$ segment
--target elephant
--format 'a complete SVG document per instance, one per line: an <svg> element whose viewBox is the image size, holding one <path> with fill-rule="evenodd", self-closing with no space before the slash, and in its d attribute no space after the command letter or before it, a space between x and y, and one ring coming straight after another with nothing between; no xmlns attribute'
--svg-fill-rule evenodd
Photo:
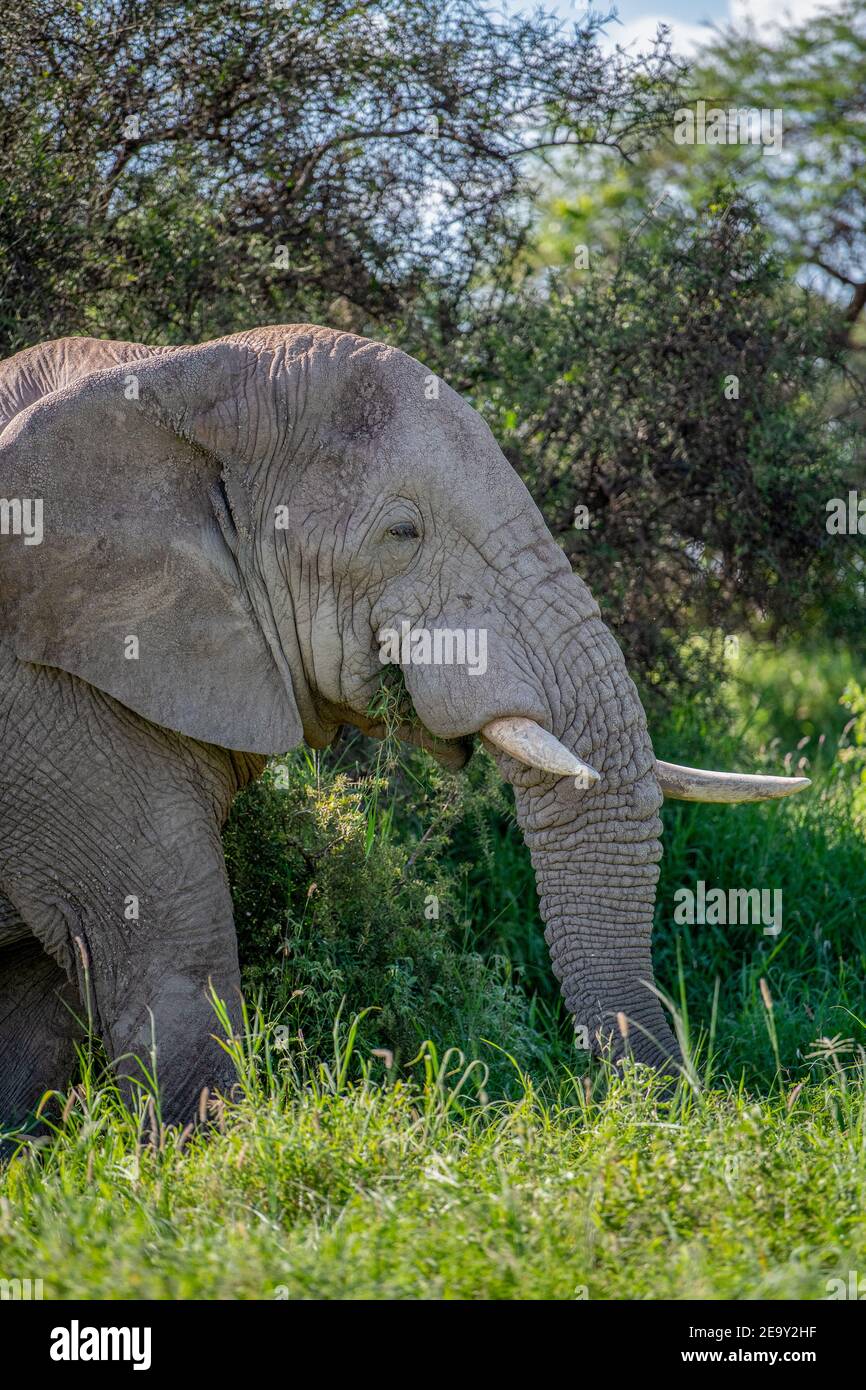
<svg viewBox="0 0 866 1390"><path fill-rule="evenodd" d="M302 323L263 327L193 346L163 348L75 336L34 346L0 363L0 1125L21 1121L44 1092L67 1084L84 1022L101 1038L127 1095L154 1060L163 1119L180 1123L194 1115L201 1090L228 1087L232 1064L214 1039L213 995L223 999L233 1028L241 1028L239 956L219 833L235 796L276 756L301 744L326 748L345 724L377 737L383 730L368 713L388 662L399 666L418 722L402 732L457 769L480 738L514 791L516 816L532 859L552 965L575 1023L596 1050L675 1070L681 1055L652 983L651 935L664 793L684 799L734 801L786 796L808 780L705 771L658 762L623 653L486 423L446 382L397 348L347 332ZM484 632L484 662L461 659L461 635Z"/></svg>

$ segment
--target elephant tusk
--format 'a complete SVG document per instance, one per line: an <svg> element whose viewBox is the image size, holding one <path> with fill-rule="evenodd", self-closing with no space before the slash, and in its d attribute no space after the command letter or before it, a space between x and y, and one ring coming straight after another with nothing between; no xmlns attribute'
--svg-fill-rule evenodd
<svg viewBox="0 0 866 1390"><path fill-rule="evenodd" d="M481 734L488 741L523 764L560 777L573 775L583 787L588 787L599 781L600 774L570 751L551 733L545 730L533 720L523 717L505 717L492 720L482 728Z"/></svg>
<svg viewBox="0 0 866 1390"><path fill-rule="evenodd" d="M809 777L794 778L703 770L657 760L656 771L662 792L667 799L730 804L779 799L798 792L811 785ZM574 776L586 788L600 781L600 774L568 749L552 734L530 719L522 717L503 717L491 721L481 729L482 736L499 749L526 765L559 777Z"/></svg>
<svg viewBox="0 0 866 1390"><path fill-rule="evenodd" d="M656 771L663 795L668 799L714 803L731 803L752 802L782 798L800 791L810 785L810 779L803 777L793 778L702 770L657 760Z"/></svg>

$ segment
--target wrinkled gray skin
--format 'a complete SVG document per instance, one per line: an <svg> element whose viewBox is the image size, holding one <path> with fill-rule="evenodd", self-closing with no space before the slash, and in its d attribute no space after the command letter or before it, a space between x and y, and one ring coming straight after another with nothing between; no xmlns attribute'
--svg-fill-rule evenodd
<svg viewBox="0 0 866 1390"><path fill-rule="evenodd" d="M197 347L167 350L72 338L21 352L0 367L0 497L44 499L44 543L26 547L20 535L0 538L0 1123L22 1118L44 1090L69 1081L77 1015L88 1011L121 1073L135 1075L155 1036L165 1118L189 1119L201 1089L231 1081L206 993L209 979L239 1019L237 947L219 833L233 797L275 755L302 741L325 747L343 722L374 732L364 714L383 674L376 634L382 627L487 628L489 669L476 677L460 666L409 666L405 678L424 730L450 742L438 753L459 766L466 738L496 716L529 716L602 774L588 792L493 752L514 790L519 821L532 855L552 962L570 1011L594 1044L623 1048L615 1014L631 1019L629 1045L638 1059L662 1065L679 1055L653 992L650 935L660 845L659 792L645 719L621 652L482 419L452 391L404 353L352 335L309 326L265 328ZM127 659L127 637L139 638L139 659ZM287 507L288 530L274 526L278 507Z"/></svg>

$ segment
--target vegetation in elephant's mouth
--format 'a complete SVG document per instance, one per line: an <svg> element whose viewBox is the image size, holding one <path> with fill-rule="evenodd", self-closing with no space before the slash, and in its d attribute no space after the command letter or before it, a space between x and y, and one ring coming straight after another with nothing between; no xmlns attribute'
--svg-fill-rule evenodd
<svg viewBox="0 0 866 1390"><path fill-rule="evenodd" d="M366 711L367 717L385 728L385 740L389 742L397 739L397 733L401 726L419 729L423 727L406 684L402 667L391 664L383 667L378 688L371 699Z"/></svg>

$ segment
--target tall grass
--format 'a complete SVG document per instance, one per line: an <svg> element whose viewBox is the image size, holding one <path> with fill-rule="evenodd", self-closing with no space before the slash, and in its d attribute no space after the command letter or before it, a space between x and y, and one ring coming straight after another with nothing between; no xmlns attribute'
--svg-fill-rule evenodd
<svg viewBox="0 0 866 1390"><path fill-rule="evenodd" d="M673 1094L643 1068L598 1068L594 1084L563 1069L555 1089L520 1073L514 1098L493 1100L486 1094L484 1065L428 1043L403 1075L358 1049L358 1019L335 1025L331 1054L316 1061L253 1016L242 1039L228 1042L239 1077L230 1099L203 1098L201 1127L180 1132L159 1125L145 1096L134 1114L124 1109L111 1079L91 1060L78 1087L64 1097L48 1138L25 1145L0 1173L0 1270L5 1278L42 1278L46 1297L67 1298L825 1298L829 1279L866 1267L863 1057L847 1072L825 1060L810 1082L751 1097L743 1087L681 1083Z"/></svg>

